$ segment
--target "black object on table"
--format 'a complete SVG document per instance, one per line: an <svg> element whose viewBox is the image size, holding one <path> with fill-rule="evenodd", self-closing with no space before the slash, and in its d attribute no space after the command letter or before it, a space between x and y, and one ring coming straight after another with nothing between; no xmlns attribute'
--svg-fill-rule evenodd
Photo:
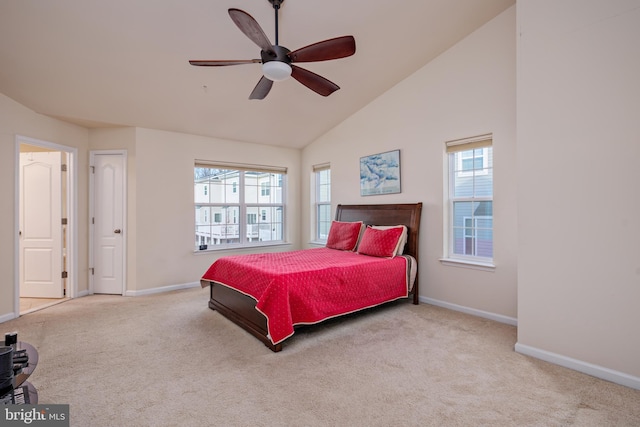
<svg viewBox="0 0 640 427"><path fill-rule="evenodd" d="M13 384L12 389L0 396L0 403L5 404L13 404L20 403L37 404L38 398L37 391L33 385L27 381L27 380L34 371L38 363L39 356L37 350L29 343L19 341L11 346L16 354L26 353L27 361L20 363L11 363L14 365L22 365L18 370L14 370ZM22 356L20 360L25 359Z"/></svg>

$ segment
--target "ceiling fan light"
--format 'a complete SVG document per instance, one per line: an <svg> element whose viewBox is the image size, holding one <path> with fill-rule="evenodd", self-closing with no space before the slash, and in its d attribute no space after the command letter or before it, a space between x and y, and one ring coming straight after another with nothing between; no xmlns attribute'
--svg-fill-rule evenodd
<svg viewBox="0 0 640 427"><path fill-rule="evenodd" d="M284 62L278 61L270 61L262 64L262 68L264 76L270 80L275 81L281 81L291 77L292 69L290 65Z"/></svg>

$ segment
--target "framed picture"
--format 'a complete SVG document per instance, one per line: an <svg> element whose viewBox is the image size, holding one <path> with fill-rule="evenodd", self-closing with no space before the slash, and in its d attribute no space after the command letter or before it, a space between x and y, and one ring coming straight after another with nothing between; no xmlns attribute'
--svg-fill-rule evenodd
<svg viewBox="0 0 640 427"><path fill-rule="evenodd" d="M361 196L401 193L400 172L400 150L391 151L372 155L360 158L360 182Z"/></svg>

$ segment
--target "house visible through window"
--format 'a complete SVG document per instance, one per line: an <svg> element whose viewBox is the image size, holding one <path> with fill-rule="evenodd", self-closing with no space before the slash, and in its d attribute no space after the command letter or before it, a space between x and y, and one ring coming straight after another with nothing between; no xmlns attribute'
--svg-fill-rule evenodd
<svg viewBox="0 0 640 427"><path fill-rule="evenodd" d="M449 235L446 258L484 262L492 262L493 258L493 157L492 140L490 134L480 137L448 142L446 148L448 159L448 223Z"/></svg>
<svg viewBox="0 0 640 427"><path fill-rule="evenodd" d="M233 168L223 164L196 162L194 169L195 244L195 250L230 247L241 247L262 244L266 242L277 243L284 241L285 220L284 211L284 201L286 169L277 167Z"/></svg>
<svg viewBox="0 0 640 427"><path fill-rule="evenodd" d="M315 190L315 226L314 241L326 241L332 220L331 211L331 173L329 164L314 165Z"/></svg>
<svg viewBox="0 0 640 427"><path fill-rule="evenodd" d="M261 195L264 196L269 196L270 194L270 187L269 183L265 182L264 182L262 183L261 184Z"/></svg>

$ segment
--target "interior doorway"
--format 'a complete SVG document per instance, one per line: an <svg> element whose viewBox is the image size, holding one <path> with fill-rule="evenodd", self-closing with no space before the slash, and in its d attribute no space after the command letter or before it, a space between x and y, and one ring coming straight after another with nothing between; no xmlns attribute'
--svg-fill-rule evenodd
<svg viewBox="0 0 640 427"><path fill-rule="evenodd" d="M16 139L16 168L17 172L16 187L16 226L17 230L16 251L17 274L16 275L14 312L17 316L57 304L75 296L77 285L75 243L76 230L75 173L75 163L76 149L19 135Z"/></svg>

